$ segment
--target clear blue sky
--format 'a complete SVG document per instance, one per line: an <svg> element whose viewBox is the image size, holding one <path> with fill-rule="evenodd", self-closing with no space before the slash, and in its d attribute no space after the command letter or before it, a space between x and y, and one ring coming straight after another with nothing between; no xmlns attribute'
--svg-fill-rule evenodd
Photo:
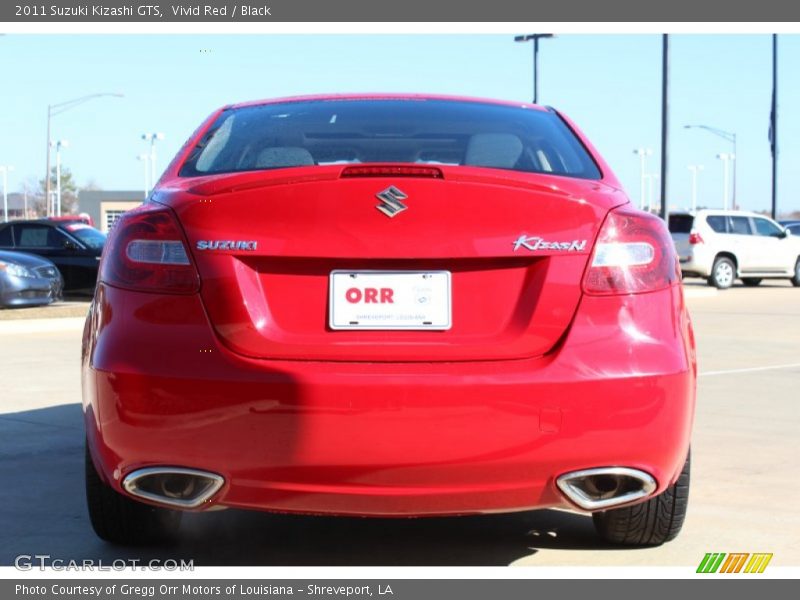
<svg viewBox="0 0 800 600"><path fill-rule="evenodd" d="M143 169L136 156L146 150L140 136L145 131L163 131L167 138L157 146L161 169L201 121L217 106L236 101L307 93L380 91L450 93L528 101L531 97L531 45L513 43L511 35L258 35L224 36L184 35L9 35L0 37L0 67L4 92L0 97L0 163L16 166L9 179L9 190L18 190L24 179L44 176L47 105L95 92L121 91L125 98L100 98L53 118L53 137L70 140L63 160L81 185L93 180L105 189L140 189ZM673 35L672 44L670 204L685 206L690 202L691 179L687 164L705 165L699 180L699 204L721 205L722 165L716 154L730 150L725 141L702 131L682 129L685 123L702 123L738 133L738 198L743 209L768 209L770 200L770 157L767 137L771 87L771 38L767 35ZM639 162L632 150L640 145L655 149L648 169L658 172L660 139L660 68L661 38L657 35L563 35L540 43L540 102L558 107L572 117L602 152L635 202L639 197ZM800 209L800 181L795 175L800 164L800 35L780 36L780 154L779 205L782 211Z"/></svg>

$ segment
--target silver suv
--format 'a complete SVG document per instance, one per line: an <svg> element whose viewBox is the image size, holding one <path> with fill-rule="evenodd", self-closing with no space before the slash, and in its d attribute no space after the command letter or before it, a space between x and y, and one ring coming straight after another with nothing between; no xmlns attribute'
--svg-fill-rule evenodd
<svg viewBox="0 0 800 600"><path fill-rule="evenodd" d="M669 228L679 256L681 269L684 277L704 277L710 285L722 289L729 288L737 277L747 286L756 286L765 278L789 278L794 286L800 286L800 236L795 236L774 221L762 215L743 211L700 210L695 213L672 213L669 218Z"/></svg>

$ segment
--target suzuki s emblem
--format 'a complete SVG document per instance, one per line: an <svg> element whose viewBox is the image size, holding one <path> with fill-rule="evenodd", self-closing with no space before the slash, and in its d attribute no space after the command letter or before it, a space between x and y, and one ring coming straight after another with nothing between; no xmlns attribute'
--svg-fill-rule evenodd
<svg viewBox="0 0 800 600"><path fill-rule="evenodd" d="M382 202L376 208L390 218L409 208L401 201L407 199L407 195L393 185L375 195Z"/></svg>

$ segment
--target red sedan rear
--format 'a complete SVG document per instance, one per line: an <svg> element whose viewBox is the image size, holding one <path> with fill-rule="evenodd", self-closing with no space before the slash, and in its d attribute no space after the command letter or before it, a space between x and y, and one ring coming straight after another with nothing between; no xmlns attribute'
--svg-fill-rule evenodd
<svg viewBox="0 0 800 600"><path fill-rule="evenodd" d="M284 512L388 516L456 515L560 507L593 512L600 535L620 543L659 544L676 536L683 522L688 494L690 432L695 400L695 349L672 242L662 221L633 208L605 162L565 116L537 106L433 96L332 96L278 100L225 107L211 116L188 141L166 171L147 203L120 219L107 243L83 341L83 382L87 445L87 491L92 524L101 538L125 544L173 536L182 511L234 507Z"/></svg>

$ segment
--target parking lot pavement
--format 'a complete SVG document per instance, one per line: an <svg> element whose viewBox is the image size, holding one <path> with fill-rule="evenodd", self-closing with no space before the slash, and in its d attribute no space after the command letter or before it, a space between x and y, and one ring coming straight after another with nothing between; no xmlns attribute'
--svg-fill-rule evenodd
<svg viewBox="0 0 800 600"><path fill-rule="evenodd" d="M24 308L8 308L0 310L0 321L38 319L47 319L77 317L85 317L88 311L89 305L91 298L78 296L67 298L63 301L56 302L52 304L44 306Z"/></svg>
<svg viewBox="0 0 800 600"><path fill-rule="evenodd" d="M701 376L693 446L693 467L689 517L677 540L655 549L618 549L601 544L594 535L590 518L562 511L544 511L479 517L403 520L290 517L232 510L187 516L180 545L169 548L122 549L100 542L91 532L84 506L82 475L82 434L79 369L80 319L72 319L59 330L42 327L16 331L0 328L2 399L0 406L0 526L0 564L12 564L17 554L48 554L61 559L166 558L193 558L196 565L625 565L697 565L706 552L773 552L772 565L800 566L800 516L793 501L800 493L796 464L800 451L800 411L797 406L800 377L800 291L782 283L717 292L690 281L685 288L698 339Z"/></svg>

